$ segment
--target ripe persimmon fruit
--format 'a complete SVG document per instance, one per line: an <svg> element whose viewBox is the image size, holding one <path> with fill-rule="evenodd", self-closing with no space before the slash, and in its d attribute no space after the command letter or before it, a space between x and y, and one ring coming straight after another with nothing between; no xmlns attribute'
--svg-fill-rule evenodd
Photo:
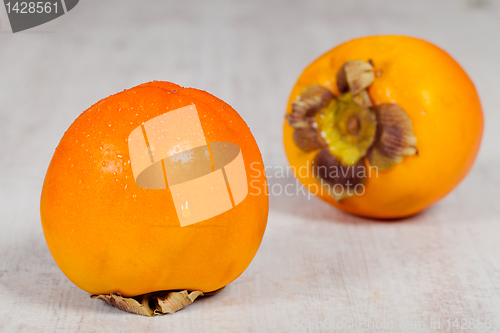
<svg viewBox="0 0 500 333"><path fill-rule="evenodd" d="M307 67L296 82L289 99L284 127L284 141L287 158L297 177L311 192L330 204L347 212L367 217L387 219L400 218L412 215L430 206L445 196L463 179L471 168L478 152L483 132L483 115L478 95L469 77L455 60L443 50L428 42L415 38L400 36L373 36L352 40L337 46L320 57Z"/></svg>
<svg viewBox="0 0 500 333"><path fill-rule="evenodd" d="M259 248L266 226L268 214L268 200L266 179L260 151L247 125L234 109L224 102L206 92L165 82L150 82L105 98L81 114L67 130L56 149L47 171L41 197L41 219L46 242L55 261L68 278L86 292L97 295L130 297L164 290L181 290L206 293L218 290L237 278L248 266ZM175 200L182 195L186 196L179 206ZM219 148L221 161L218 166L216 155ZM250 193L247 186L251 179L253 189ZM198 159L197 165L191 168L189 163ZM170 177L169 171L179 177Z"/></svg>

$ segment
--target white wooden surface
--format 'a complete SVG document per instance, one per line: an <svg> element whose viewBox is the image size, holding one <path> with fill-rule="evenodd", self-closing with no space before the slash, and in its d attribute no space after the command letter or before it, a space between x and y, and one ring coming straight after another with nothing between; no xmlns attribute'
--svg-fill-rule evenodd
<svg viewBox="0 0 500 333"><path fill-rule="evenodd" d="M500 148L500 116L498 99L500 88L500 2L496 0L342 1L273 1L223 2L86 0L62 18L22 34L0 33L0 332L112 332L135 331L202 332L240 331L259 332L317 331L303 327L326 320L353 321L358 327L336 331L404 331L372 327L378 322L423 321L427 327L408 331L466 331L448 326L445 319L484 318L494 326L488 331L500 331ZM430 40L450 52L467 70L481 94L486 118L486 129L479 157L470 175L454 192L430 210L399 222L377 222L347 215L313 198L272 195L268 227L258 255L244 274L217 296L202 300L173 315L149 318L126 314L93 299L72 284L56 267L45 244L39 220L39 197L45 171L62 133L81 112L102 97L150 80L167 80L209 91L236 107L253 131L268 166L287 166L281 143L281 124L287 96L301 70L313 59L340 42L365 34L409 34ZM296 183L292 177L270 180L270 185ZM441 318L441 329L431 329L430 324ZM372 319L371 330L360 324Z"/></svg>

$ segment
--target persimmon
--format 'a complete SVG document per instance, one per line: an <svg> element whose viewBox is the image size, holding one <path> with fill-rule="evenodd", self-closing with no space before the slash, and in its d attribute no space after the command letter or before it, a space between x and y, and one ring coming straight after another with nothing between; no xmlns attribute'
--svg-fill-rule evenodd
<svg viewBox="0 0 500 333"><path fill-rule="evenodd" d="M469 77L455 60L439 47L420 39L402 36L373 36L352 40L335 47L310 64L299 77L289 97L284 128L284 141L287 158L297 177L309 190L328 203L349 213L374 218L389 219L406 217L421 211L444 197L463 179L471 168L479 150L483 129L483 113L477 92Z"/></svg>
<svg viewBox="0 0 500 333"><path fill-rule="evenodd" d="M179 303L179 308L191 302L199 295L219 290L237 278L248 266L259 248L266 226L268 214L268 200L266 179L260 151L247 125L234 109L224 102L206 92L169 83L155 81L129 89L101 100L80 115L65 133L56 149L47 171L41 197L41 220L46 241L54 260L67 277L80 288L128 311L149 315L168 312L160 309L164 304ZM152 292L184 290L180 293L156 295L156 308L149 308ZM250 179L253 190L248 191ZM176 200L181 197L180 206ZM137 296L147 294L147 298Z"/></svg>

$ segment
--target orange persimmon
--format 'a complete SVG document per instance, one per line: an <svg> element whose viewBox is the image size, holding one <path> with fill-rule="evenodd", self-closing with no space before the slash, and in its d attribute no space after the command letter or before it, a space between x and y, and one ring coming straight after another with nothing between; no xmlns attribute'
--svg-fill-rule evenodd
<svg viewBox="0 0 500 333"><path fill-rule="evenodd" d="M373 36L348 41L322 55L305 69L294 86L288 102L284 131L284 143L287 157L297 177L309 190L328 203L349 213L374 218L400 218L412 215L430 206L448 194L466 175L471 168L478 152L483 132L483 115L479 98L472 81L457 62L444 51L431 43L419 39L402 36ZM302 168L309 172L297 172Z"/></svg>
<svg viewBox="0 0 500 333"><path fill-rule="evenodd" d="M247 125L234 109L224 102L206 92L165 82L150 82L103 99L81 114L67 130L56 149L47 171L41 197L41 217L44 234L52 256L65 275L80 288L91 294L104 294L119 293L125 296L134 296L162 290L181 290L211 292L221 288L237 278L248 266L259 248L266 226L268 214L268 199L264 169L260 151ZM168 178L169 184L163 189L139 184L131 155L130 139L133 132L142 136L151 120L186 108L196 110L201 124L201 139L211 146L215 143L227 143L241 153L239 175L225 167L225 174L218 173L225 196L210 198L212 206L189 207L195 213L205 214L208 218L181 226L180 219L190 217L173 204L174 195L169 177L161 173L153 175ZM162 129L156 128L144 150L146 164L155 157L154 165L165 171L166 159L159 161L155 155L161 147L152 144L154 138ZM195 125L185 126L177 121L166 124L168 131L177 131L174 140L183 135L182 131L192 131ZM175 170L183 168L194 155L190 151L171 163ZM233 189L229 209L217 215L209 210L227 199ZM223 167L211 163L206 149L209 172L219 172ZM189 141L179 142L174 151L192 148ZM246 180L253 181L253 191L245 192ZM241 196L237 200L233 184L237 180ZM190 171L181 177L195 175Z"/></svg>

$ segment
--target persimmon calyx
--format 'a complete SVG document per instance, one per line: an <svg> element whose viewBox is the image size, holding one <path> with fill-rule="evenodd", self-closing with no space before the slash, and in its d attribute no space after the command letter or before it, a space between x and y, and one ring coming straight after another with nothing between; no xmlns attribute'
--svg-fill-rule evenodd
<svg viewBox="0 0 500 333"><path fill-rule="evenodd" d="M376 117L374 112L369 108L364 108L353 101L350 93L345 93L338 98L334 99L329 105L316 114L316 124L321 136L328 147L330 152L342 163L347 166L354 165L360 158L364 157L375 140L376 128Z"/></svg>
<svg viewBox="0 0 500 333"><path fill-rule="evenodd" d="M370 63L360 60L356 60L352 61L347 61L340 69L337 75L337 86L340 92L343 93L350 92L354 96L360 93L371 85L375 79L375 75L373 67Z"/></svg>
<svg viewBox="0 0 500 333"><path fill-rule="evenodd" d="M397 163L400 163L405 155L414 155L417 151L416 145L417 140L413 133L413 128L411 120L403 109L397 104L382 104L374 107L368 91L375 78L374 68L371 62L356 60L346 62L340 69L337 75L337 87L341 94L336 96L325 87L317 84L306 87L291 105L293 111L285 117L290 126L294 127L293 139L296 145L304 152L319 151L313 161L313 174L337 201L358 194L353 190L357 185L366 183L367 172L359 170L365 167L365 162L381 171L387 170ZM343 191L331 191L339 186L343 187Z"/></svg>
<svg viewBox="0 0 500 333"><path fill-rule="evenodd" d="M328 194L338 201L342 200L344 198L355 195L356 191L356 186L363 185L366 180L366 172L364 172L364 160L360 159L353 165L344 165L335 155L331 153L329 148L327 147L319 151L312 163L312 171Z"/></svg>
<svg viewBox="0 0 500 333"><path fill-rule="evenodd" d="M319 85L313 85L304 89L295 101L292 102L292 109L294 114L300 115L305 117L309 117L313 116L334 97L332 93L327 89Z"/></svg>
<svg viewBox="0 0 500 333"><path fill-rule="evenodd" d="M412 122L404 110L398 104L382 104L374 108L378 119L377 134L378 138L368 154L368 159L371 165L377 167L380 171L389 170L395 163L400 163L405 155L412 155L418 152L416 146L417 140L413 133Z"/></svg>
<svg viewBox="0 0 500 333"><path fill-rule="evenodd" d="M93 295L90 297L100 299L112 306L116 307L124 311L145 316L154 316L174 313L179 310L191 304L200 296L210 296L222 290L222 288L213 292L204 294L200 291L196 291L188 292L187 290L179 291L166 291L150 293L133 297L126 297L122 296L118 293L99 295Z"/></svg>
<svg viewBox="0 0 500 333"><path fill-rule="evenodd" d="M295 101L292 102L292 113L287 115L287 119L290 125L295 128L293 136L294 141L299 148L306 152L312 151L324 146L326 144L319 134L315 122L315 115L334 98L333 94L325 88L318 85L313 85L304 89Z"/></svg>

